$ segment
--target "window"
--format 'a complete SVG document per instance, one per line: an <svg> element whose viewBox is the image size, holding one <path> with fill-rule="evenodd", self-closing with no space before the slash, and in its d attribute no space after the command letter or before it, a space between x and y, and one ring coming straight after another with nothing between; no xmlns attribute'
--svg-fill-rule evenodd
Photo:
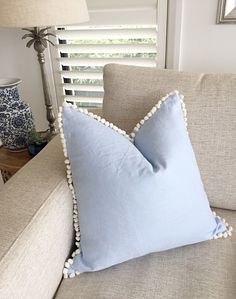
<svg viewBox="0 0 236 299"><path fill-rule="evenodd" d="M90 23L82 26L64 26L57 27L55 31L56 37L56 48L52 52L54 74L59 104L64 100L71 102L75 102L78 106L98 108L102 106L103 92L103 66L108 63L115 63L153 67L157 66L157 60L158 56L157 49L157 41L156 7L147 8L115 9L90 11Z"/></svg>

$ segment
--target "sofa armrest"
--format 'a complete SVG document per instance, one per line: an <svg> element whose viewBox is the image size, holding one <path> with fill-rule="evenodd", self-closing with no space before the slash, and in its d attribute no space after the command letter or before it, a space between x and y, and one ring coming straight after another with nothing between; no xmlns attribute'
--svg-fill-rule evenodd
<svg viewBox="0 0 236 299"><path fill-rule="evenodd" d="M0 265L1 269L0 276L0 298L4 299L7 298L35 298L52 298L61 280L64 262L71 250L73 234L72 211L72 204L71 195L66 180L64 162L59 137L55 137L45 148L42 152L33 159L23 168L12 177L0 190Z"/></svg>

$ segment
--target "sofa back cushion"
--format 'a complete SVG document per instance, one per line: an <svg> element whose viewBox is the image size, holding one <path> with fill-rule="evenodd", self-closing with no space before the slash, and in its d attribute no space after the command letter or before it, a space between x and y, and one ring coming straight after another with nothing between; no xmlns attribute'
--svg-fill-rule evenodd
<svg viewBox="0 0 236 299"><path fill-rule="evenodd" d="M172 90L177 89L181 93L185 95L185 101L188 112L188 128L190 136L196 155L207 194L210 202L212 206L236 210L236 182L235 178L236 168L236 74L201 74L181 72L170 70L160 70L156 68L150 68L110 64L105 66L104 71L104 98L103 115L110 122L112 122L128 132L131 132L136 123L144 116L159 99Z"/></svg>

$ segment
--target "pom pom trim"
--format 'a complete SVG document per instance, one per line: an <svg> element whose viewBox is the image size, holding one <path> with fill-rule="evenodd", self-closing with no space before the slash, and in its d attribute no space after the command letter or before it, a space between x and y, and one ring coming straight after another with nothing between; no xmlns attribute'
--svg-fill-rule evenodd
<svg viewBox="0 0 236 299"><path fill-rule="evenodd" d="M213 239L225 238L233 236L232 235L233 227L228 224L224 218L222 218L216 214L217 213L213 211L212 214L213 212L214 217L219 219L220 220L225 224L226 230L226 231L218 233L216 233L213 237Z"/></svg>

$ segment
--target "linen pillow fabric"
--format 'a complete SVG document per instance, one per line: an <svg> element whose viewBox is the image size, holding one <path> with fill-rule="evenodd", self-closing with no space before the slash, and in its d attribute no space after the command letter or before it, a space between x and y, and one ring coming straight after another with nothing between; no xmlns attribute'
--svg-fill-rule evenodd
<svg viewBox="0 0 236 299"><path fill-rule="evenodd" d="M68 183L73 195L74 211L74 226L76 233L76 243L77 248L65 265L63 272L65 277L73 277L82 272L97 271L128 260L153 252L161 251L214 238L226 237L231 235L232 229L225 221L211 211L188 134L186 127L187 123L185 106L181 95L177 92L173 92L160 100L144 118L136 126L130 135L100 117L67 103L60 109L59 118L59 124L63 148L66 159Z"/></svg>

